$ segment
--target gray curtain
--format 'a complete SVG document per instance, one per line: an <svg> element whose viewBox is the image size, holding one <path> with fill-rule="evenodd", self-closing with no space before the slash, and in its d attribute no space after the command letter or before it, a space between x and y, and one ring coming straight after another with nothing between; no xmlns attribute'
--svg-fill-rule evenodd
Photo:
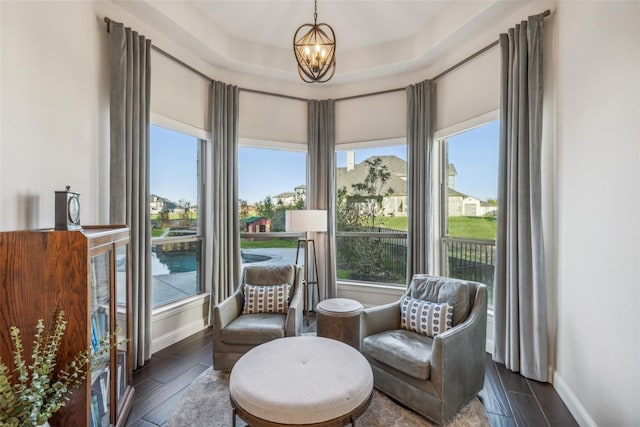
<svg viewBox="0 0 640 427"><path fill-rule="evenodd" d="M433 214L432 174L431 170L433 153L435 120L435 83L429 79L422 82L411 85L406 88L407 106L407 161L408 228L407 281L408 284L414 274L423 273L434 273L433 266L434 253Z"/></svg>
<svg viewBox="0 0 640 427"><path fill-rule="evenodd" d="M132 292L131 312L134 368L142 366L151 356L151 319L152 309L151 286L151 252L149 202L149 135L150 113L150 61L151 41L119 23L111 21L110 26L110 214L110 223L115 224L127 224L130 228L130 265Z"/></svg>
<svg viewBox="0 0 640 427"><path fill-rule="evenodd" d="M207 256L211 263L212 278L210 283L212 287L209 320L213 320L213 307L228 297L239 284L241 275L241 261L239 227L238 188L238 137L239 91L238 87L213 80L211 90L211 129L212 139L210 149L210 160L211 191L205 199L210 203L210 226L206 227L207 240L210 244Z"/></svg>
<svg viewBox="0 0 640 427"><path fill-rule="evenodd" d="M335 115L335 100L309 100L308 105L308 135L307 180L308 185L307 198L307 209L327 209L327 233L316 233L314 237L318 254L318 281L321 294L320 299L337 297L335 245Z"/></svg>
<svg viewBox="0 0 640 427"><path fill-rule="evenodd" d="M508 369L519 372L526 377L540 381L548 382L548 345L545 270L544 260L541 200L541 149L543 82L543 16L536 15L500 36L500 46L502 55L498 206L494 306L495 317L494 360L505 364Z"/></svg>

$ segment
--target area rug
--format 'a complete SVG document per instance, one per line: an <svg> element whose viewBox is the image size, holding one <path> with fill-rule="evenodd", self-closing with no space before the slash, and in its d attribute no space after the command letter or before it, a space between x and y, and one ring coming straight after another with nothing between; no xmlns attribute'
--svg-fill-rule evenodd
<svg viewBox="0 0 640 427"><path fill-rule="evenodd" d="M167 425L169 427L182 427L186 426L201 427L230 427L232 414L228 391L229 373L214 370L210 367L198 377L187 389L177 403ZM363 415L358 418L356 424L360 427L418 427L435 425L419 415L395 402L379 391L374 390L374 395L370 405ZM477 397L472 400L455 415L447 425L449 427L467 427L490 426L489 421L482 405ZM246 427L245 423L237 417L235 426Z"/></svg>

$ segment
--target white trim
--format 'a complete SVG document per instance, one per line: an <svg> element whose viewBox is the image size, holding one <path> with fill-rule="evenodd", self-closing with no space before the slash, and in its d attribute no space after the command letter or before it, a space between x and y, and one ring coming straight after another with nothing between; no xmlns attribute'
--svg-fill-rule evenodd
<svg viewBox="0 0 640 427"><path fill-rule="evenodd" d="M151 124L157 125L165 128L183 133L193 136L200 139L210 140L210 132L176 120L152 112L150 115Z"/></svg>
<svg viewBox="0 0 640 427"><path fill-rule="evenodd" d="M153 320L159 320L164 319L174 315L185 309L188 309L194 306L202 304L209 301L209 293L205 292L188 297L179 300L153 309Z"/></svg>
<svg viewBox="0 0 640 427"><path fill-rule="evenodd" d="M266 140L247 138L239 138L239 145L246 147L263 148L280 149L292 151L296 151L307 152L307 143L278 141L270 140Z"/></svg>
<svg viewBox="0 0 640 427"><path fill-rule="evenodd" d="M156 325L164 320L170 322L171 317L182 319L189 316L184 315L190 311L198 313L202 313L203 308L208 307L210 298L208 293L203 293L160 307L154 310L152 317L152 325ZM166 334L152 338L152 353L159 351L192 335L200 331L208 326L206 316L196 315L193 321L185 324L180 324L179 328L171 328ZM151 327L156 330L161 328Z"/></svg>
<svg viewBox="0 0 640 427"><path fill-rule="evenodd" d="M581 426L597 427L596 423L590 416L587 411L562 377L562 376L555 372L554 376L554 388L573 416L578 424Z"/></svg>
<svg viewBox="0 0 640 427"><path fill-rule="evenodd" d="M399 138L394 138L375 140L355 142L339 143L335 144L336 151L353 150L351 149L371 148L393 146L406 145L406 137L397 137Z"/></svg>
<svg viewBox="0 0 640 427"><path fill-rule="evenodd" d="M197 320L184 325L177 329L173 329L168 333L162 336L154 338L152 341L152 354L157 352L193 335L194 334L206 328L207 326L203 320Z"/></svg>
<svg viewBox="0 0 640 427"><path fill-rule="evenodd" d="M500 110L494 110L480 115L456 124L443 129L437 130L434 134L434 140L442 139L454 136L454 135L468 131L499 119Z"/></svg>
<svg viewBox="0 0 640 427"><path fill-rule="evenodd" d="M337 281L338 290L343 290L357 292L361 292L379 294L395 296L399 296L405 291L405 287L401 285L393 286L395 285L384 285L365 283L357 283L341 281Z"/></svg>
<svg viewBox="0 0 640 427"><path fill-rule="evenodd" d="M493 356L494 346L493 334L494 332L494 316L493 309L488 309L487 314L487 326L486 344L485 351Z"/></svg>

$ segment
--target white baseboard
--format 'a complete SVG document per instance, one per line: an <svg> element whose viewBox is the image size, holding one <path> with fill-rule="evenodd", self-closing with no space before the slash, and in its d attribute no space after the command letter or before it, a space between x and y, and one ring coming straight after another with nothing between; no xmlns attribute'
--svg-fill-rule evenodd
<svg viewBox="0 0 640 427"><path fill-rule="evenodd" d="M197 320L185 325L162 336L154 338L152 342L152 354L180 341L206 328L206 324L201 320Z"/></svg>
<svg viewBox="0 0 640 427"><path fill-rule="evenodd" d="M571 413L581 427L597 427L597 425L589 415L585 408L580 402L571 389L559 374L556 371L553 376L554 381L553 385L556 391Z"/></svg>

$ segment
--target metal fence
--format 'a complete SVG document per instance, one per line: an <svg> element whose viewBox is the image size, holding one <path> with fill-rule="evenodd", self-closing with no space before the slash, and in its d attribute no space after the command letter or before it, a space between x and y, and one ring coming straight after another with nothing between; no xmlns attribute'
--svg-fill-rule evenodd
<svg viewBox="0 0 640 427"><path fill-rule="evenodd" d="M489 289L489 303L492 304L496 250L495 241L465 239L448 237L443 239L443 254L445 254L444 263L446 276L467 280L477 281L486 284Z"/></svg>
<svg viewBox="0 0 640 427"><path fill-rule="evenodd" d="M340 279L363 281L391 284L406 285L407 239L407 235L405 231L389 229L378 227L367 227L354 231L337 231L336 236L336 248L337 266Z"/></svg>

